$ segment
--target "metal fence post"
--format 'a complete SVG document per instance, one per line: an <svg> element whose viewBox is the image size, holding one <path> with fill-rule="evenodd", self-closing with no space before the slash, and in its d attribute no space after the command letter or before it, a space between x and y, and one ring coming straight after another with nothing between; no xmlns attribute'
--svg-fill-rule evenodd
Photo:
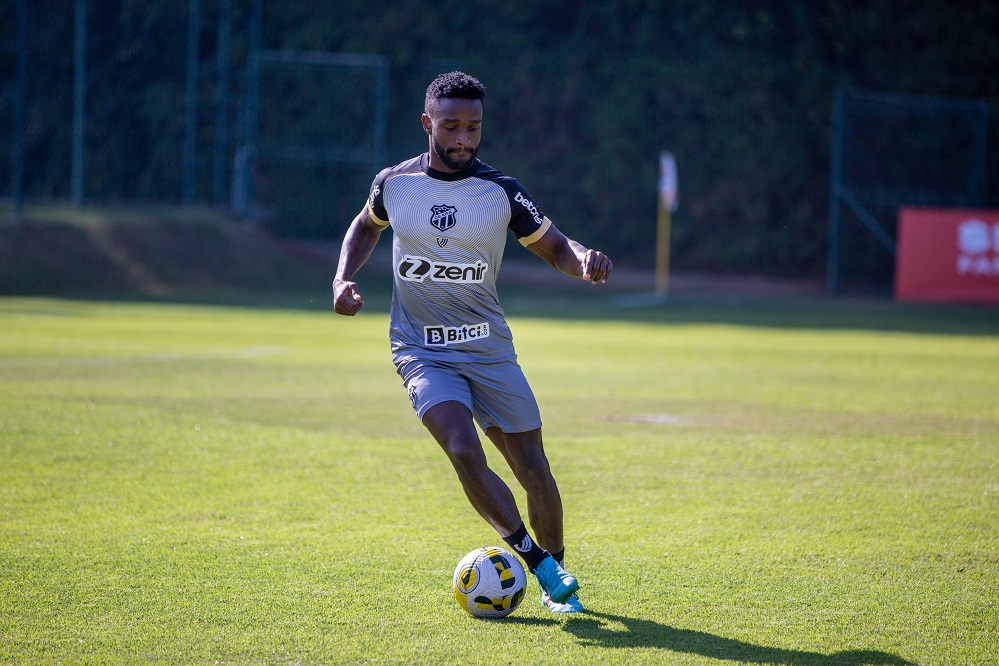
<svg viewBox="0 0 999 666"><path fill-rule="evenodd" d="M840 199L842 184L843 150L844 92L842 88L836 90L833 107L833 119L830 164L830 179L828 223L827 274L827 292L831 295L837 295L839 286L840 240Z"/></svg>
<svg viewBox="0 0 999 666"><path fill-rule="evenodd" d="M73 97L72 149L71 164L71 201L76 208L83 204L84 194L84 134L85 112L84 108L86 92L85 80L86 76L86 0L76 0L74 25L74 74Z"/></svg>
<svg viewBox="0 0 999 666"><path fill-rule="evenodd" d="M373 162L372 174L378 173L381 169L386 167L388 112L389 82L389 61L387 57L383 56L378 59L375 108L373 132L372 136L373 146L372 156Z"/></svg>
<svg viewBox="0 0 999 666"><path fill-rule="evenodd" d="M189 0L185 101L183 168L183 182L182 201L185 206L194 202L196 172L197 116L200 27L200 0Z"/></svg>
<svg viewBox="0 0 999 666"><path fill-rule="evenodd" d="M12 186L14 202L14 223L18 225L22 221L24 213L24 139L25 117L26 77L27 45L27 0L16 0L16 66L15 99L14 141L12 157Z"/></svg>
<svg viewBox="0 0 999 666"><path fill-rule="evenodd" d="M254 178L258 158L260 98L260 60L262 25L263 0L252 0L249 31L250 39L247 69L246 95L244 125L244 141L237 165L239 180L240 198L238 202L239 213L246 217L253 218L256 214L256 196Z"/></svg>
<svg viewBox="0 0 999 666"><path fill-rule="evenodd" d="M226 182L227 154L229 127L229 100L232 16L232 0L220 0L217 35L216 66L217 70L214 149L213 196L216 205L223 205L227 199Z"/></svg>

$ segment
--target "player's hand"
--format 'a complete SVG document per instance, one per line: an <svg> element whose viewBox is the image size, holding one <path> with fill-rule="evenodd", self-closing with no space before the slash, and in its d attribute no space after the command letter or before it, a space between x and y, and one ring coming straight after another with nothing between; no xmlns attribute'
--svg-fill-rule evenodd
<svg viewBox="0 0 999 666"><path fill-rule="evenodd" d="M610 276L613 270L613 264L609 257L608 257L598 250L588 249L585 254L581 262L582 279L587 280L594 284L601 283L605 283Z"/></svg>
<svg viewBox="0 0 999 666"><path fill-rule="evenodd" d="M338 314L349 316L353 316L360 310L364 303L360 296L355 282L340 280L334 280L333 285L333 291L334 311Z"/></svg>

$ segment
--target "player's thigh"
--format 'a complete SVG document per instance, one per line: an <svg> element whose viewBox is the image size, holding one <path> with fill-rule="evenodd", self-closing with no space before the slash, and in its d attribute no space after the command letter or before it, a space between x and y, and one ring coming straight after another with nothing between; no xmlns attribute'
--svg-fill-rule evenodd
<svg viewBox="0 0 999 666"><path fill-rule="evenodd" d="M470 410L463 403L453 400L448 400L438 403L426 410L422 419L423 424L435 439L450 456L469 456L473 457L484 456L478 434L475 428Z"/></svg>
<svg viewBox="0 0 999 666"><path fill-rule="evenodd" d="M473 408L473 396L468 380L459 374L454 367L431 360L409 359L397 364L397 372L401 377L410 399L411 404L419 419L423 421L428 410L441 403L453 401L465 406L470 414Z"/></svg>
<svg viewBox="0 0 999 666"><path fill-rule="evenodd" d="M461 371L468 380L473 400L473 415L484 432L496 426L505 433L515 433L528 432L541 427L541 418L537 402L529 384L520 367L515 360L495 363L475 363L463 364Z"/></svg>

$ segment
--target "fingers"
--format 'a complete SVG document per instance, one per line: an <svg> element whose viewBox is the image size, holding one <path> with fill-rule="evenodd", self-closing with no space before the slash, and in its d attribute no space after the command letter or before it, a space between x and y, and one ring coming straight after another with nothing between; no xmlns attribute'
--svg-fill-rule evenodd
<svg viewBox="0 0 999 666"><path fill-rule="evenodd" d="M613 264L611 260L601 252L590 249L585 253L584 258L581 264L581 268L583 273L582 278L589 281L594 284L601 283L605 283L610 276L613 270Z"/></svg>
<svg viewBox="0 0 999 666"><path fill-rule="evenodd" d="M334 311L338 314L349 316L353 316L360 310L364 303L359 294L356 283L350 282L335 282L333 287L334 291L333 295L334 299Z"/></svg>

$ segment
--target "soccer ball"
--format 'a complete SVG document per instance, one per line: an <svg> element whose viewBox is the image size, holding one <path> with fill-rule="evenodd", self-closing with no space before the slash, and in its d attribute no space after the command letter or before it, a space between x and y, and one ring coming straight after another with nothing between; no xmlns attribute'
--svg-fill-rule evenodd
<svg viewBox="0 0 999 666"><path fill-rule="evenodd" d="M513 612L519 605L524 597L527 577L522 565L510 552L498 547L486 547L469 552L458 564L453 575L453 590L458 604L472 616L480 618L502 618Z"/></svg>

